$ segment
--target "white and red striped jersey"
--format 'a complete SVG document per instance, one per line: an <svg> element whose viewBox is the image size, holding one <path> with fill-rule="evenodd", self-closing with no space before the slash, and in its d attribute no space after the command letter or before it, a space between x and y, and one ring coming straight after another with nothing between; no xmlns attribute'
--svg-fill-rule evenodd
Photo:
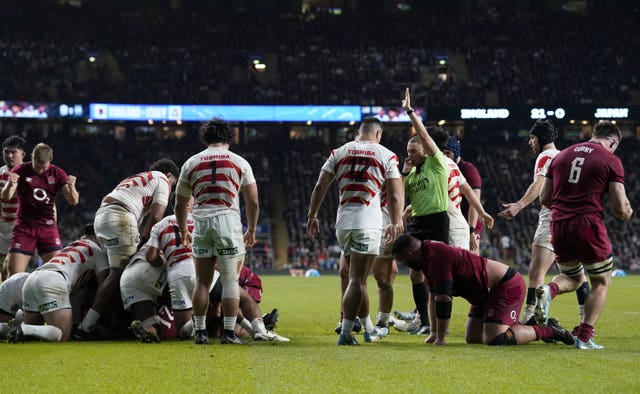
<svg viewBox="0 0 640 394"><path fill-rule="evenodd" d="M462 201L462 194L460 190L460 186L466 183L466 179L455 162L448 157L445 156L445 162L448 172L448 193L449 199L448 206L448 210L447 210L450 222L450 228L455 229L459 229L463 228L468 232L469 225L461 210L460 206Z"/></svg>
<svg viewBox="0 0 640 394"><path fill-rule="evenodd" d="M82 238L73 242L59 252L50 260L36 270L54 270L63 273L69 283L69 290L71 290L78 280L88 271L93 271L97 273L110 267L105 253L96 242L86 238Z"/></svg>
<svg viewBox="0 0 640 394"><path fill-rule="evenodd" d="M196 220L231 212L240 213L239 195L242 188L256 182L250 165L243 157L220 147L209 147L203 151L189 158L182 167L176 190L179 195L185 197L193 195L195 200L193 216Z"/></svg>
<svg viewBox="0 0 640 394"><path fill-rule="evenodd" d="M11 200L7 202L1 202L1 218L3 222L13 223L16 219L16 215L18 206L18 193L15 193ZM9 178L9 174L11 170L5 165L0 168L0 191L7 183Z"/></svg>
<svg viewBox="0 0 640 394"><path fill-rule="evenodd" d="M186 248L182 243L178 224L175 215L171 215L164 218L153 226L150 234L150 238L147 243L149 246L154 247L162 252L167 263L169 269L181 262L192 258L192 252L190 248ZM188 214L187 221L188 232L193 233L194 229L194 222L192 217Z"/></svg>
<svg viewBox="0 0 640 394"><path fill-rule="evenodd" d="M333 151L321 169L335 176L338 185L340 202L337 214L336 229L382 229L381 194L386 179L400 178L400 173L398 167L399 160L395 154L383 146L375 142L367 141L351 141Z"/></svg>
<svg viewBox="0 0 640 394"><path fill-rule="evenodd" d="M118 200L126 206L129 211L133 213L139 225L143 218L149 211L152 204L157 203L166 207L168 203L169 196L171 192L171 185L168 179L162 172L156 171L149 171L136 174L121 181L106 197L111 197Z"/></svg>
<svg viewBox="0 0 640 394"><path fill-rule="evenodd" d="M552 149L547 149L539 153L536 159L534 167L534 178L537 176L545 176L551 162L560 152L560 151L554 148ZM539 214L539 218L543 218L549 220L551 213L550 209L545 206L541 206Z"/></svg>
<svg viewBox="0 0 640 394"><path fill-rule="evenodd" d="M388 209L388 205L386 189L383 185L383 188L380 195L381 202L380 202L382 214L382 228L384 229L389 225L391 224L391 220L390 215Z"/></svg>

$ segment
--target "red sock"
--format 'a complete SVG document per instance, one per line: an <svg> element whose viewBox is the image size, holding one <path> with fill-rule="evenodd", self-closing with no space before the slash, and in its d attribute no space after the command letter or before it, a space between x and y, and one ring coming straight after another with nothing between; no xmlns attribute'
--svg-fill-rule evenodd
<svg viewBox="0 0 640 394"><path fill-rule="evenodd" d="M558 287L557 283L551 282L550 284L549 282L549 287L551 299L554 299L557 295L559 291L559 287Z"/></svg>
<svg viewBox="0 0 640 394"><path fill-rule="evenodd" d="M583 342L588 342L591 338L593 335L594 327L588 324L584 323L580 323L577 337Z"/></svg>
<svg viewBox="0 0 640 394"><path fill-rule="evenodd" d="M532 325L534 326L531 326L534 330L536 334L536 340L551 338L553 337L553 332L551 328L547 327L541 327L536 325Z"/></svg>

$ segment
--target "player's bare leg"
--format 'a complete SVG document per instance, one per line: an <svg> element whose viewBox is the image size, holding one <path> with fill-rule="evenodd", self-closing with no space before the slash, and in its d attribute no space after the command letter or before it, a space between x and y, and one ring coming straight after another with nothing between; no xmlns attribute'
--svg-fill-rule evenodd
<svg viewBox="0 0 640 394"><path fill-rule="evenodd" d="M533 244L531 251L531 260L528 273L529 277L529 285L527 289L526 303L521 321L523 323L527 323L534 313L536 300L536 295L535 291L538 286L545 283L545 276L555 260L555 256L552 251L539 245Z"/></svg>
<svg viewBox="0 0 640 394"><path fill-rule="evenodd" d="M393 282L397 273L397 266L392 258L377 258L373 268L373 274L377 284L378 290L378 295L379 303L377 324L387 327L389 322L393 305Z"/></svg>
<svg viewBox="0 0 640 394"><path fill-rule="evenodd" d="M21 272L25 272L27 266L32 256L16 252L10 252L8 256L8 263L7 267L8 275L9 277L15 273Z"/></svg>
<svg viewBox="0 0 640 394"><path fill-rule="evenodd" d="M361 307L366 291L366 281L369 273L375 261L376 255L365 255L352 252L350 258L349 282L343 298L342 304L344 316L342 327L341 335L350 340L352 339L351 330L355 319Z"/></svg>
<svg viewBox="0 0 640 394"><path fill-rule="evenodd" d="M206 318L209 305L209 290L214 276L216 257L211 257L205 258L193 257L196 276L196 281L192 296L195 338L196 344L204 344L208 343L208 338L206 334Z"/></svg>

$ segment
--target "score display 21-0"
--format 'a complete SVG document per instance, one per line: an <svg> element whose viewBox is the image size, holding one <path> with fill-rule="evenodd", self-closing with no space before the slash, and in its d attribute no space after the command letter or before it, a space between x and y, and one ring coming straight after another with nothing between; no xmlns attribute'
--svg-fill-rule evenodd
<svg viewBox="0 0 640 394"><path fill-rule="evenodd" d="M561 119L565 117L566 113L563 108L557 108L554 110L548 110L544 108L532 108L530 111L530 119L545 119L549 117L557 119Z"/></svg>

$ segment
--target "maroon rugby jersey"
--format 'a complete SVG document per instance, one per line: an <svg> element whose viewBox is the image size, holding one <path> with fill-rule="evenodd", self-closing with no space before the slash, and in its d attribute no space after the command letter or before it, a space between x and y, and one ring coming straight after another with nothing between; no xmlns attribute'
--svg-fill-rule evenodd
<svg viewBox="0 0 640 394"><path fill-rule="evenodd" d="M603 219L604 214L603 197L608 191L610 182L624 183L624 169L619 158L607 150L598 142L589 141L570 146L559 153L551 163L545 176L553 180L553 191L551 205L552 212L551 221L557 221L590 214L594 214Z"/></svg>
<svg viewBox="0 0 640 394"><path fill-rule="evenodd" d="M470 162L465 161L461 159L458 163L457 163L461 173L462 173L471 189L481 189L482 185L482 179L475 165ZM460 207L463 215L468 220L468 216L470 205L467 199L463 196L462 202ZM482 221L478 218L475 230L476 235L482 233Z"/></svg>
<svg viewBox="0 0 640 394"><path fill-rule="evenodd" d="M431 291L435 291L435 295L446 294L450 296L458 296L463 298L473 305L482 305L488 297L490 284L486 267L487 263L485 258L454 246L448 245L438 241L424 240L422 244L422 254L424 263L423 270ZM447 292L450 283L452 287L452 293Z"/></svg>
<svg viewBox="0 0 640 394"><path fill-rule="evenodd" d="M15 166L11 171L20 175L16 193L18 197L18 205L16 225L22 225L28 227L47 227L56 225L55 214L55 206L56 198L60 190L67 182L67 174L60 168L52 164L50 164L47 170L42 174L37 174L33 168L31 161Z"/></svg>

